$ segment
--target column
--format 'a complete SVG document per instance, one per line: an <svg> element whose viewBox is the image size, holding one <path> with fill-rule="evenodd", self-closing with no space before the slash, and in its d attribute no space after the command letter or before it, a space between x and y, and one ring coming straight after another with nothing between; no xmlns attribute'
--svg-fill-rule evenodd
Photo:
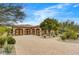
<svg viewBox="0 0 79 59"><path fill-rule="evenodd" d="M15 35L15 32L16 28L13 28L12 35Z"/></svg>
<svg viewBox="0 0 79 59"><path fill-rule="evenodd" d="M36 27L35 29L35 36L36 34Z"/></svg>
<svg viewBox="0 0 79 59"><path fill-rule="evenodd" d="M25 28L23 28L23 35L25 35Z"/></svg>
<svg viewBox="0 0 79 59"><path fill-rule="evenodd" d="M32 28L30 28L30 35L32 35Z"/></svg>
<svg viewBox="0 0 79 59"><path fill-rule="evenodd" d="M40 37L42 34L42 29L40 27Z"/></svg>

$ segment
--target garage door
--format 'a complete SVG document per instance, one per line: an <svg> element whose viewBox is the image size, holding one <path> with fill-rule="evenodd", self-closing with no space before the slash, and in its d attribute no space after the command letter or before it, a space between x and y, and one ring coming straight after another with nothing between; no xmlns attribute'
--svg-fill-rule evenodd
<svg viewBox="0 0 79 59"><path fill-rule="evenodd" d="M16 29L15 31L15 35L23 35L23 29Z"/></svg>

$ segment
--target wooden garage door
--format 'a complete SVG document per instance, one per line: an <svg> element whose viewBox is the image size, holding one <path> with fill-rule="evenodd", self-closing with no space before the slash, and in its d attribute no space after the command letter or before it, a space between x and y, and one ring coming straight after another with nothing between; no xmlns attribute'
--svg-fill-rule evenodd
<svg viewBox="0 0 79 59"><path fill-rule="evenodd" d="M35 29L32 29L32 35L35 35Z"/></svg>
<svg viewBox="0 0 79 59"><path fill-rule="evenodd" d="M36 29L36 35L40 36L40 30L38 29Z"/></svg>
<svg viewBox="0 0 79 59"><path fill-rule="evenodd" d="M25 29L25 35L30 35L30 29Z"/></svg>
<svg viewBox="0 0 79 59"><path fill-rule="evenodd" d="M23 35L23 29L16 29L15 31L15 35Z"/></svg>

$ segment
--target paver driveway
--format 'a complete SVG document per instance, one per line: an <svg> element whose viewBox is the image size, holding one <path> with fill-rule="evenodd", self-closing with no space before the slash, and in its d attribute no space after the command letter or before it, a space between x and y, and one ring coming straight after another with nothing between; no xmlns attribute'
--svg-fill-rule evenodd
<svg viewBox="0 0 79 59"><path fill-rule="evenodd" d="M19 55L50 55L50 54L54 55L55 53L55 55L64 54L79 54L79 44L77 43L67 43L55 40L56 38L45 39L38 36L28 35L26 36L17 36L13 37L16 39L16 45L15 46L16 50L16 54Z"/></svg>

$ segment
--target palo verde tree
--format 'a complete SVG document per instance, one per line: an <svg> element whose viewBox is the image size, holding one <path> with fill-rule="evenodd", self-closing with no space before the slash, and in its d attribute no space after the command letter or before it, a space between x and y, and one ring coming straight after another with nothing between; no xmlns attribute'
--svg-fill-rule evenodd
<svg viewBox="0 0 79 59"><path fill-rule="evenodd" d="M53 18L54 19L48 18L46 18L40 25L40 26L43 30L47 30L50 37L51 30L54 30L52 29L57 30L58 22L57 20Z"/></svg>

